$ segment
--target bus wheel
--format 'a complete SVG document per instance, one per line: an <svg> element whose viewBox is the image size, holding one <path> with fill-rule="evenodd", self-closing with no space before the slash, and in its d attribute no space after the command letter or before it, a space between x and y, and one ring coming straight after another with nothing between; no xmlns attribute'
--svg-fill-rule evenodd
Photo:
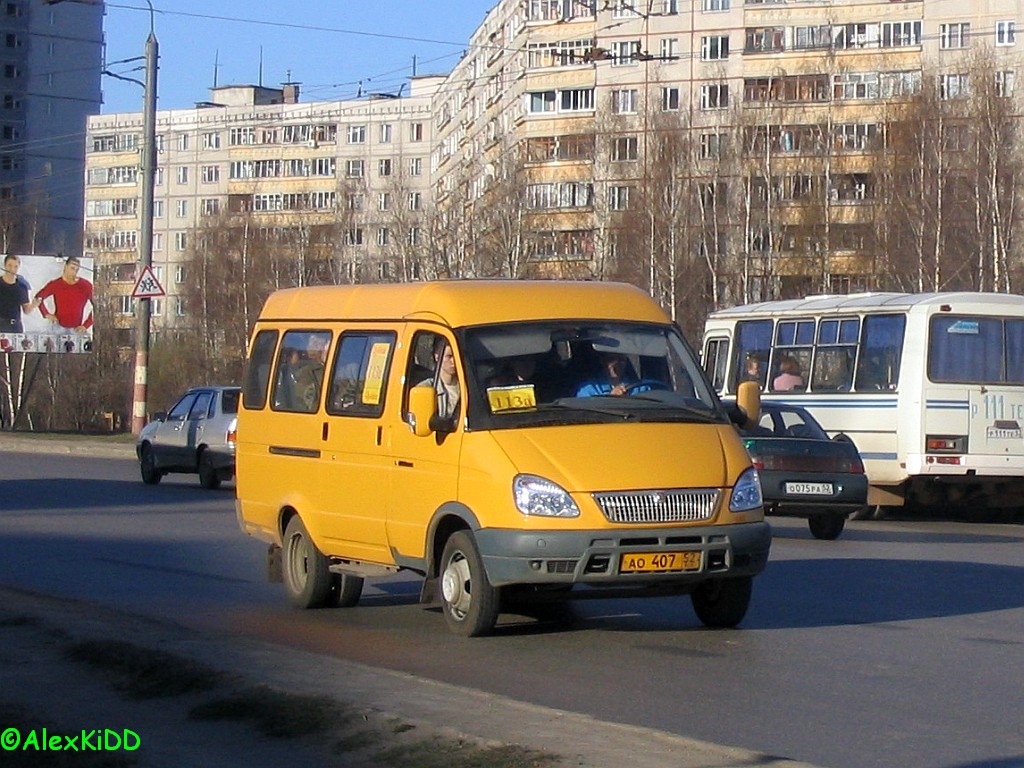
<svg viewBox="0 0 1024 768"><path fill-rule="evenodd" d="M493 628L499 612L499 592L489 582L472 534L468 531L463 530L453 533L446 543L442 557L440 574L443 611L449 629L459 635L470 637L488 634Z"/></svg>
<svg viewBox="0 0 1024 768"><path fill-rule="evenodd" d="M695 612L703 624L710 628L733 628L741 622L747 612L752 592L752 576L735 578L714 579L701 584L691 594L691 599Z"/></svg>
<svg viewBox="0 0 1024 768"><path fill-rule="evenodd" d="M327 606L332 596L332 575L328 569L328 561L321 552L316 548L299 516L295 515L287 525L282 549L283 559L283 579L286 591L291 602L296 606L302 608L321 608Z"/></svg>
<svg viewBox="0 0 1024 768"><path fill-rule="evenodd" d="M845 527L846 517L841 515L831 514L812 514L808 519L809 528L813 536L818 539L827 540L833 540L839 537Z"/></svg>

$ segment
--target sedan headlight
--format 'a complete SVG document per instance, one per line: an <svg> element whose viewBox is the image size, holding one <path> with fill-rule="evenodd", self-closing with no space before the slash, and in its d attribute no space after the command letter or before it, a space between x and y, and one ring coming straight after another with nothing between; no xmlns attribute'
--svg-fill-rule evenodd
<svg viewBox="0 0 1024 768"><path fill-rule="evenodd" d="M578 508L568 493L558 485L541 477L530 475L517 475L513 482L514 500L519 511L525 515L555 517L577 517L580 513Z"/></svg>
<svg viewBox="0 0 1024 768"><path fill-rule="evenodd" d="M759 478L756 469L750 468L742 473L734 485L729 506L731 512L743 512L763 506L763 500Z"/></svg>

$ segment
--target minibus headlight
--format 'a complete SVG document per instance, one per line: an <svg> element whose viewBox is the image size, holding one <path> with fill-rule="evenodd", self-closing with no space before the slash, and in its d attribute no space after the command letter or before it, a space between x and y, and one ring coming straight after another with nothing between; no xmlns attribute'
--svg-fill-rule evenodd
<svg viewBox="0 0 1024 768"><path fill-rule="evenodd" d="M733 487L729 508L733 512L742 512L764 506L759 478L756 469L750 468L742 473Z"/></svg>
<svg viewBox="0 0 1024 768"><path fill-rule="evenodd" d="M577 517L580 513L578 508L568 493L558 485L541 477L530 475L517 475L513 482L513 492L516 505L520 512L525 515L555 517Z"/></svg>

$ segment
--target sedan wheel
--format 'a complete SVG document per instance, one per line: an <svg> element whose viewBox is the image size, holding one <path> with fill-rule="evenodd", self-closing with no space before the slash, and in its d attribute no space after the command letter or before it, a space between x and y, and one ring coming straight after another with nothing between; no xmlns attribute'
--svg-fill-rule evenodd
<svg viewBox="0 0 1024 768"><path fill-rule="evenodd" d="M221 480L217 470L214 466L209 452L204 450L200 455L198 461L198 471L200 484L203 488L213 490L219 488Z"/></svg>
<svg viewBox="0 0 1024 768"><path fill-rule="evenodd" d="M149 445L144 445L141 450L140 463L140 471L143 482L148 485L155 485L159 483L163 474L156 466L155 458L152 449Z"/></svg>

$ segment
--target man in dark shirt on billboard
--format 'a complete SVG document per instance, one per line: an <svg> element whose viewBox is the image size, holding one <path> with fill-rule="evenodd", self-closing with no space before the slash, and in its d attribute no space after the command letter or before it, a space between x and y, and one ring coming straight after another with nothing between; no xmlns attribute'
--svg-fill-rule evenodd
<svg viewBox="0 0 1024 768"><path fill-rule="evenodd" d="M3 271L0 277L0 333L23 333L22 312L30 312L34 305L29 298L29 286L26 280L17 274L20 264L20 257L9 254L4 256Z"/></svg>

